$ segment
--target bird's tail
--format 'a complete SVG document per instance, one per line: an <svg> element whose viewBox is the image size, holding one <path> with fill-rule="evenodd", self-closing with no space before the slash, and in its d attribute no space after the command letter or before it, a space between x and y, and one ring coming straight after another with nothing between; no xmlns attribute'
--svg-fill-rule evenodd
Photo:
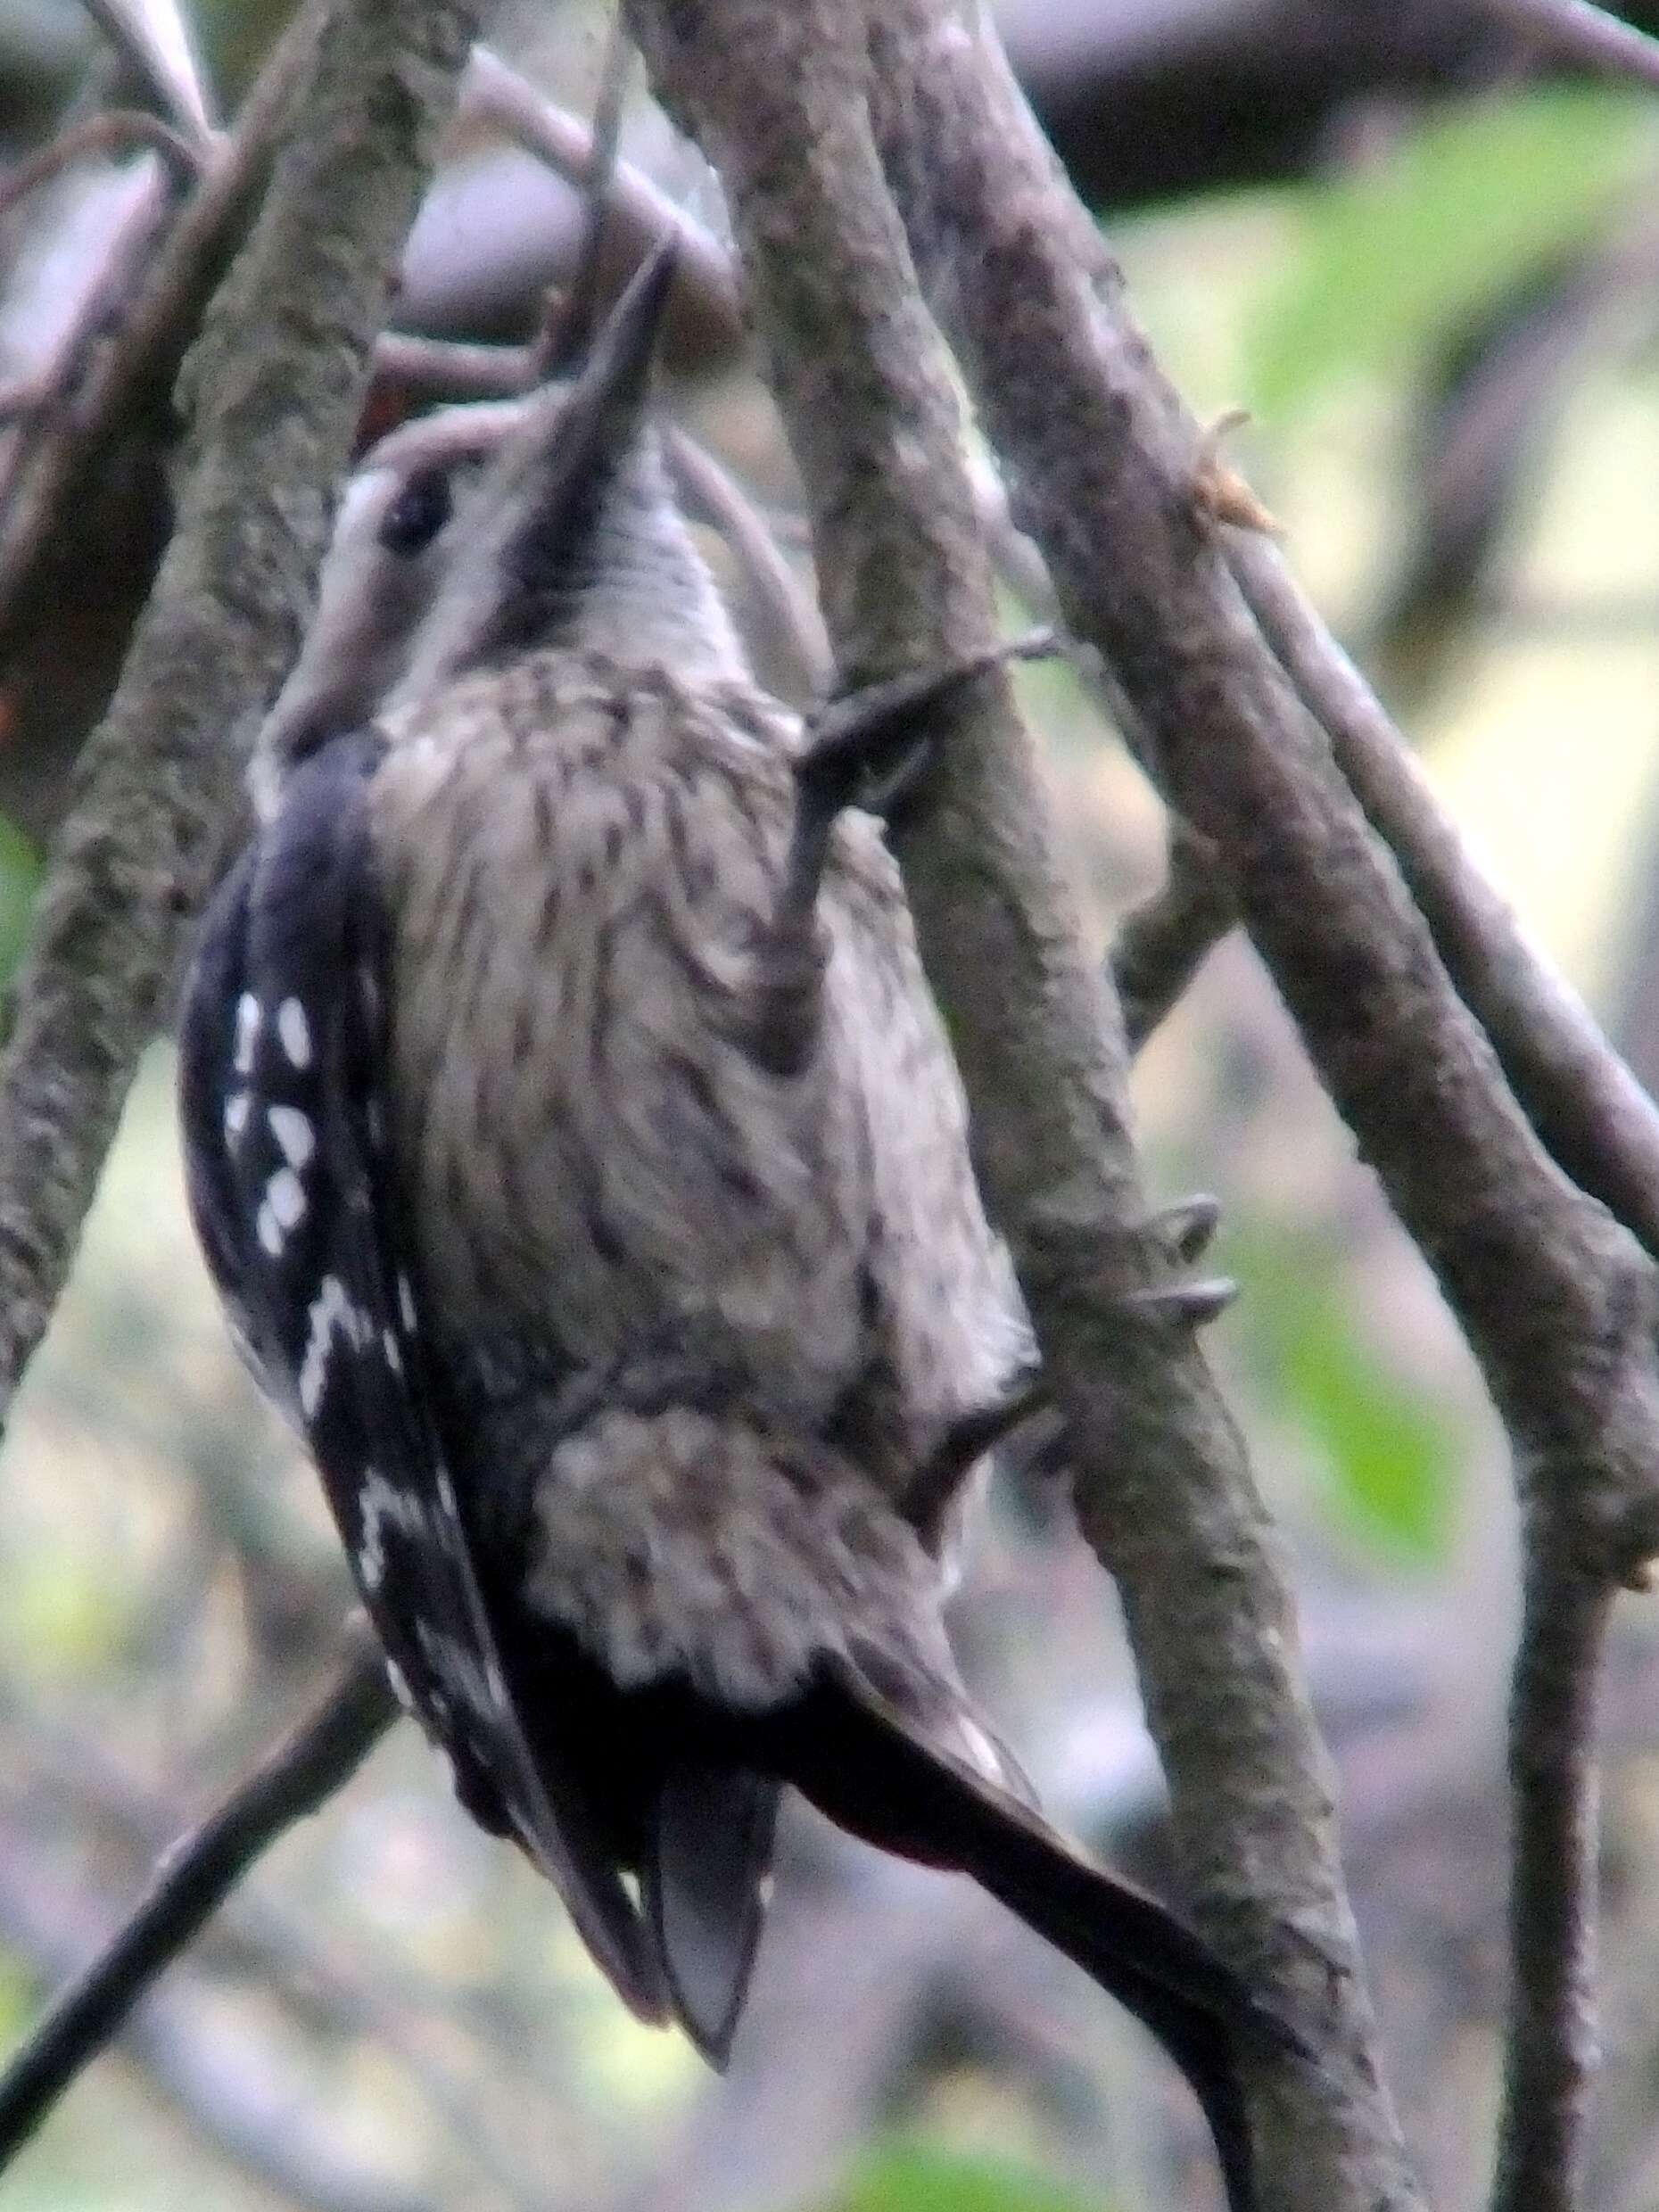
<svg viewBox="0 0 1659 2212"><path fill-rule="evenodd" d="M920 1862L967 1874L1129 2010L1160 2041L1193 2085L1215 2141L1232 2212L1259 2212L1239 2059L1248 2050L1295 2045L1296 2040L1208 1944L1155 1900L1080 1856L1017 1791L1019 1774L987 1737L986 1771L978 1771L902 1707L889 1703L855 1664L838 1663L807 1693L812 1713L796 1712L779 1766L831 1820L879 1847Z"/></svg>

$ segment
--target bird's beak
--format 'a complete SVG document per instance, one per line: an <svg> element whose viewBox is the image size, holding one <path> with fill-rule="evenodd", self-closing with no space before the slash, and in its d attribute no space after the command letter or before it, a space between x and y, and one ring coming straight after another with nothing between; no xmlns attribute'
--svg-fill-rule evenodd
<svg viewBox="0 0 1659 2212"><path fill-rule="evenodd" d="M486 657L544 643L559 612L582 593L612 555L615 500L640 448L646 424L656 337L676 264L677 246L672 240L657 249L634 276L600 330L585 365L572 384L549 384L519 404L524 411L478 494L478 529L456 553L449 582L413 654L400 695L415 693Z"/></svg>
<svg viewBox="0 0 1659 2212"><path fill-rule="evenodd" d="M676 266L677 248L672 240L658 248L635 275L597 336L591 354L573 384L539 394L514 444L516 481L501 505L508 524L499 554L504 580L510 580L491 643L498 648L523 641L509 635L516 608L533 636L541 588L565 571L605 511L609 489L638 444L646 419L657 334Z"/></svg>
<svg viewBox="0 0 1659 2212"><path fill-rule="evenodd" d="M633 446L646 419L658 330L675 271L678 248L671 239L657 248L636 273L598 333L588 359L572 384L549 389L535 405L545 413L545 435L532 427L523 433L526 529L546 543L562 541Z"/></svg>
<svg viewBox="0 0 1659 2212"><path fill-rule="evenodd" d="M574 417L584 422L589 435L611 444L619 431L626 437L638 424L645 409L662 315L673 282L678 256L677 243L671 237L658 245L636 272L597 336L591 352L568 395L566 425L580 438L583 433Z"/></svg>

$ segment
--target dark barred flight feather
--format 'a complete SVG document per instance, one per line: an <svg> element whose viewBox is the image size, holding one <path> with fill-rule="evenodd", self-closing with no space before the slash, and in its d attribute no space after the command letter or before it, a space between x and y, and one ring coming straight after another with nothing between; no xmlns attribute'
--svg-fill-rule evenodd
<svg viewBox="0 0 1659 2212"><path fill-rule="evenodd" d="M450 1761L462 1803L493 1832L516 1835L563 1893L584 1938L632 2009L647 2019L663 2017L660 1985L621 1882L573 1873L566 1838L511 1703L425 1389L413 1278L400 1246L392 1188L384 1168L383 926L367 864L364 786L384 747L362 734L336 739L293 772L278 811L210 908L180 1023L179 1045L193 1209L215 1279L243 1325L266 1383L300 1428L320 1471L364 1603L387 1652L394 1685Z"/></svg>

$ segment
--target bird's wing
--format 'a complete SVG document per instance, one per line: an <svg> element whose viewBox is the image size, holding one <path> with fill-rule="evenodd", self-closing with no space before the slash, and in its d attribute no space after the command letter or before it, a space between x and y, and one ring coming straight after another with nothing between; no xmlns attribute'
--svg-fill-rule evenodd
<svg viewBox="0 0 1659 2212"><path fill-rule="evenodd" d="M272 1390L296 1419L318 1467L361 1595L399 1684L429 1735L451 1759L461 1799L487 1827L515 1832L559 1889L587 1944L630 2006L644 2018L661 2018L665 2004L654 1951L609 1852L590 1828L581 1789L563 1789L552 1745L532 1755L503 1663L441 1434L400 1201L387 1147L386 966L365 797L379 741L359 732L332 741L293 773L280 809L213 904L186 995L181 1030L181 1094L193 1203L210 1265Z"/></svg>
<svg viewBox="0 0 1659 2212"><path fill-rule="evenodd" d="M255 856L251 847L222 881L203 916L186 980L178 1020L178 1099L187 1197L194 1226L239 1350L268 1392L281 1396L268 1358L252 1336L253 1321L243 1300L243 1239L231 1156L251 1104L235 1065L235 1020L226 1013L236 1004L245 953L248 902Z"/></svg>

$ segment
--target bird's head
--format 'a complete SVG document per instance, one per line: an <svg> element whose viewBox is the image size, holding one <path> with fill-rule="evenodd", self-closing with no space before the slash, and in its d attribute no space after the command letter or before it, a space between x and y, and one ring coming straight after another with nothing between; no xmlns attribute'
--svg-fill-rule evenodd
<svg viewBox="0 0 1659 2212"><path fill-rule="evenodd" d="M719 593L673 498L648 409L656 333L675 268L672 246L660 249L639 272L601 331L574 382L532 393L489 463L394 696L399 703L424 697L450 678L499 658L550 646L598 650L624 664L665 664L693 681L745 675L745 657Z"/></svg>
<svg viewBox="0 0 1659 2212"><path fill-rule="evenodd" d="M316 608L297 660L258 735L250 778L256 811L268 820L291 768L322 743L369 720L404 671L414 640L456 549L487 464L525 415L528 400L507 400L449 407L397 428L369 449L346 484L319 578Z"/></svg>

